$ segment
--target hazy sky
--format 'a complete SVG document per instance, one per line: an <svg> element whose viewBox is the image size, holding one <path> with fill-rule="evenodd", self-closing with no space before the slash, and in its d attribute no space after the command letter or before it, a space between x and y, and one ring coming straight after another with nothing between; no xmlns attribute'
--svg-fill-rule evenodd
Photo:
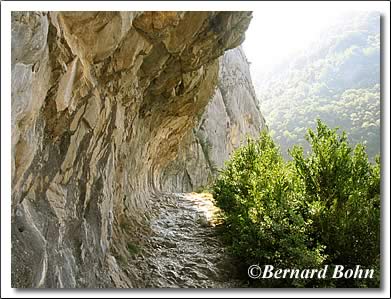
<svg viewBox="0 0 391 299"><path fill-rule="evenodd" d="M334 23L343 12L329 9L327 10L313 10L302 11L299 13L288 10L283 10L279 9L268 9L264 11L257 11L253 13L253 18L246 33L246 38L243 44L243 47L247 57L251 64L250 68L253 76L257 73L262 72L267 72L272 66L281 62L284 58L297 51L306 49L312 41L316 41L320 32Z"/></svg>

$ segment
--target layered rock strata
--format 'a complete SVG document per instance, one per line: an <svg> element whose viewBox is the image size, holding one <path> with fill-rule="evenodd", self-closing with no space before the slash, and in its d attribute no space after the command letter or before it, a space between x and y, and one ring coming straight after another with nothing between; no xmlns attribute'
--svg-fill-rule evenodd
<svg viewBox="0 0 391 299"><path fill-rule="evenodd" d="M193 129L188 132L180 144L178 156L165 170L162 180L162 189L167 191L184 192L202 190L209 187L218 173L233 151L246 140L247 136L256 138L263 129L267 129L264 117L262 116L251 79L248 62L241 47L227 51L219 60L219 75L216 89L202 116Z"/></svg>
<svg viewBox="0 0 391 299"><path fill-rule="evenodd" d="M159 191L184 173L175 167L184 167L184 152L192 152L191 145L204 128L221 127L212 120L217 113L241 112L240 102L226 104L227 96L221 85L236 85L233 73L232 83L219 81L219 57L242 42L251 17L249 12L12 12L12 256L12 287L138 287L137 271L132 268L130 242L142 245L149 233L147 223ZM229 123L231 136L240 136L242 128L252 122L258 125L263 122L253 115L245 122ZM225 56L220 72L228 71L237 58L237 54ZM208 116L202 116L211 98L213 99L206 112ZM227 142L227 150L221 158L225 158L231 147ZM237 140L230 136L218 140ZM235 97L235 88L229 92ZM225 107L225 112L216 111Z"/></svg>

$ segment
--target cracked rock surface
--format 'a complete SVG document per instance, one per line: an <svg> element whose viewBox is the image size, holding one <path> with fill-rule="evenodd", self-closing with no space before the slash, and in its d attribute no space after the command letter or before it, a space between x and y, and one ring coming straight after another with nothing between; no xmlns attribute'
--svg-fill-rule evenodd
<svg viewBox="0 0 391 299"><path fill-rule="evenodd" d="M215 226L214 220L217 216L218 212L211 200L203 194L185 193L168 193L160 195L159 206L156 215L151 221L152 234L148 245L141 258L137 258L136 264L139 269L143 269L142 279L145 287L152 288L225 288L240 287L244 285L237 277L236 262L229 257L218 235L219 231Z"/></svg>
<svg viewBox="0 0 391 299"><path fill-rule="evenodd" d="M264 121L257 107L246 60L240 46L251 18L250 12L12 12L12 58L12 174L12 287L23 288L126 287L144 287L143 274L133 266L137 261L137 248L148 248L153 233L152 214L162 191L179 191L193 189L206 183L247 133L254 135L264 126Z"/></svg>

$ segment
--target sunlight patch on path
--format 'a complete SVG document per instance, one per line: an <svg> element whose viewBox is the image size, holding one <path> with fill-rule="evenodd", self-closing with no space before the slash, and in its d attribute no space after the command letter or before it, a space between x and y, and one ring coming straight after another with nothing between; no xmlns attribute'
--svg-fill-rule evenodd
<svg viewBox="0 0 391 299"><path fill-rule="evenodd" d="M238 281L232 278L235 271L235 266L228 256L225 248L219 239L216 225L220 223L219 210L213 203L212 195L205 193L201 194L193 193L174 193L170 194L162 194L159 198L159 207L157 215L150 223L153 234L150 239L149 245L141 262L146 266L145 272L145 287L166 287L170 288L181 287L206 287L219 288L238 287Z"/></svg>

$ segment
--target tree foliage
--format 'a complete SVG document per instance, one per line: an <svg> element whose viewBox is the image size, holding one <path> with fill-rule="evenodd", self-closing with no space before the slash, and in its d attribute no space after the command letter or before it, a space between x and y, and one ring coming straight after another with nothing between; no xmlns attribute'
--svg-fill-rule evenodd
<svg viewBox="0 0 391 299"><path fill-rule="evenodd" d="M293 160L285 162L278 148L271 137L264 131L258 140L247 139L247 144L239 148L227 163L214 185L213 193L218 205L224 212L226 225L225 236L232 252L245 265L259 264L263 265L270 264L278 268L321 268L324 264L352 267L358 265L379 270L380 242L380 159L376 157L376 163L371 165L362 143L352 148L345 133L339 134L337 129L330 129L318 119L316 131L309 129L306 136L310 149L305 155L302 146L295 146L290 152ZM379 280L351 280L292 280L256 281L259 286L339 286L343 287L378 286Z"/></svg>
<svg viewBox="0 0 391 299"><path fill-rule="evenodd" d="M305 129L309 127L315 128L316 124L314 120L319 117L328 125L332 127L338 126L349 133L349 139L352 144L365 142L368 155L371 161L380 150L380 20L379 13L361 13L347 17L333 28L329 28L314 44L305 51L289 58L272 72L255 74L256 90L261 102L261 108L268 122L269 127L274 131L275 140L279 142L283 156L289 158L287 150L295 144L299 144L308 149L304 136Z"/></svg>

